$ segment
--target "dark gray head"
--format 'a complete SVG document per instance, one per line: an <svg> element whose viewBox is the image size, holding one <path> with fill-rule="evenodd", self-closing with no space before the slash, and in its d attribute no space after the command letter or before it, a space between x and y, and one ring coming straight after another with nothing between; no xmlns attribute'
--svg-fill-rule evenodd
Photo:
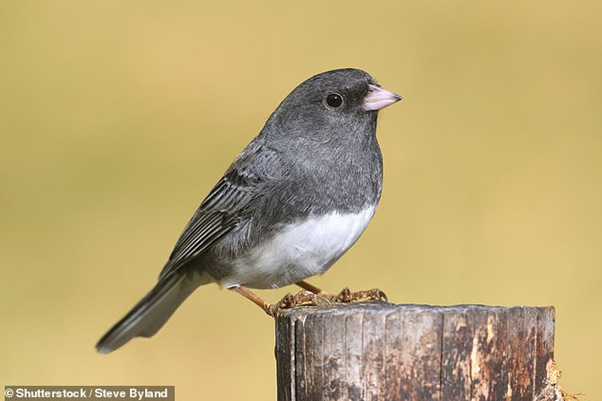
<svg viewBox="0 0 602 401"><path fill-rule="evenodd" d="M379 86L374 78L362 70L348 68L334 70L315 75L302 83L289 94L271 116L262 134L269 136L288 137L288 140L299 138L321 142L330 141L336 138L350 140L355 132L364 136L375 134L377 111L400 100L399 96L383 89Z"/></svg>

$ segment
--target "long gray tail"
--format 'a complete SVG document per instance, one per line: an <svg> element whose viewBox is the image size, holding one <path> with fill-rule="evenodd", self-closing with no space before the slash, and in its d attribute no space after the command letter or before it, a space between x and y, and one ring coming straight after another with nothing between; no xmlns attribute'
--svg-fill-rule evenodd
<svg viewBox="0 0 602 401"><path fill-rule="evenodd" d="M96 346L97 351L102 354L107 354L121 347L135 337L151 337L163 326L175 311L194 290L198 287L198 283L193 282L184 271L174 271L173 273L160 279L153 289L133 307L131 311L108 331L99 341Z"/></svg>

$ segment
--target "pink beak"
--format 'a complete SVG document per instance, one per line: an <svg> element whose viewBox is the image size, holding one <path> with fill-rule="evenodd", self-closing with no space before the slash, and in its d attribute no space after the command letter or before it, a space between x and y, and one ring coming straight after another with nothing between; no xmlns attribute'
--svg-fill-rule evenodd
<svg viewBox="0 0 602 401"><path fill-rule="evenodd" d="M396 94L374 85L369 85L369 92L364 99L363 109L367 111L375 111L380 110L403 99L402 97Z"/></svg>

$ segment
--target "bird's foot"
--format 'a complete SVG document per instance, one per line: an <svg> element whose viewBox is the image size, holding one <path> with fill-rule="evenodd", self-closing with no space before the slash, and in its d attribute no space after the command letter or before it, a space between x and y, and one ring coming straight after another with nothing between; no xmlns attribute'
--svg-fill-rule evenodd
<svg viewBox="0 0 602 401"><path fill-rule="evenodd" d="M330 301L338 303L348 303L366 300L372 300L384 302L388 302L388 299L385 293L379 289L375 288L374 289L351 292L349 288L345 287L339 294L335 296L331 296Z"/></svg>
<svg viewBox="0 0 602 401"><path fill-rule="evenodd" d="M281 300L276 303L265 305L264 309L267 314L273 317L279 312L284 309L289 309L299 305L312 305L319 306L327 304L330 304L330 300L323 296L304 290L296 294L287 293Z"/></svg>

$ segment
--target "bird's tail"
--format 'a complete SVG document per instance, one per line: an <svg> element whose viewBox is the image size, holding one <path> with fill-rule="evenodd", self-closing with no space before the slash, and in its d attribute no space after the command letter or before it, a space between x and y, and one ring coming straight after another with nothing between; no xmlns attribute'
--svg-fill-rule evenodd
<svg viewBox="0 0 602 401"><path fill-rule="evenodd" d="M110 329L99 341L96 346L97 351L102 354L107 354L119 348L135 337L151 337L163 326L175 311L194 290L198 287L199 283L192 279L183 271L174 271L173 273L161 278L152 290L133 307L131 311Z"/></svg>

